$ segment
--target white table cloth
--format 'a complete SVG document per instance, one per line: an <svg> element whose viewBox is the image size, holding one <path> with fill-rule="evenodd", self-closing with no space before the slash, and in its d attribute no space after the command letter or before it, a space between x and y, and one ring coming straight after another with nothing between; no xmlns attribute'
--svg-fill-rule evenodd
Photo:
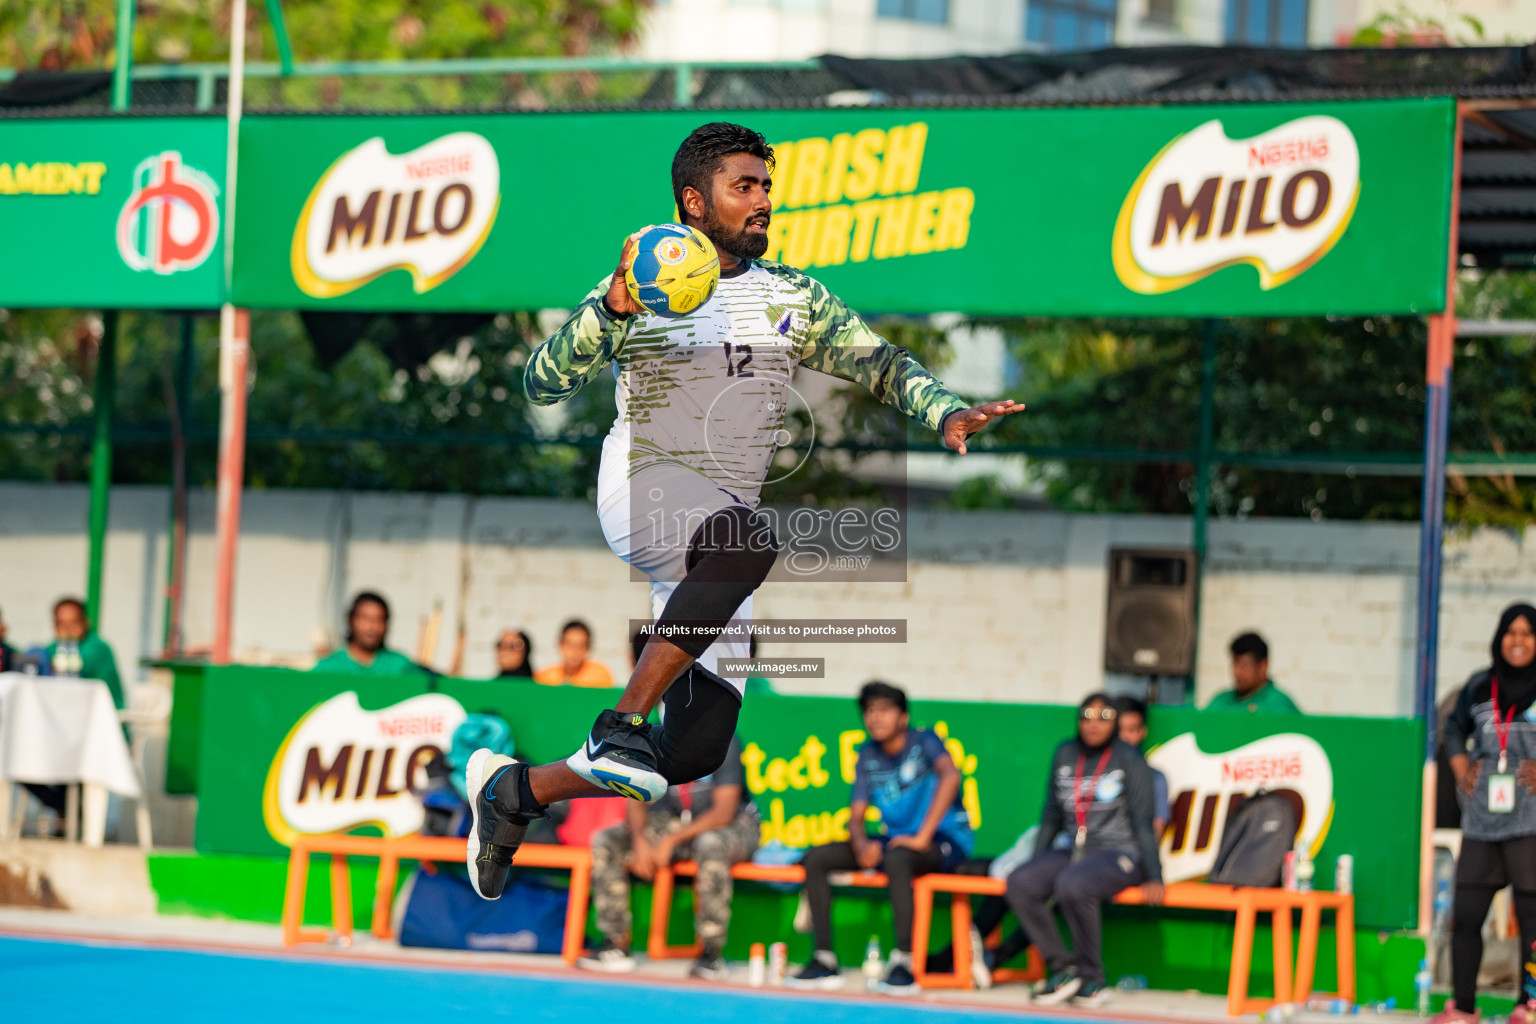
<svg viewBox="0 0 1536 1024"><path fill-rule="evenodd" d="M11 783L83 784L83 838L88 845L100 845L104 828L107 790L136 799L141 797L140 785L109 689L100 681L0 673L0 792L0 804L9 804ZM0 829L6 828L9 808L0 807Z"/></svg>

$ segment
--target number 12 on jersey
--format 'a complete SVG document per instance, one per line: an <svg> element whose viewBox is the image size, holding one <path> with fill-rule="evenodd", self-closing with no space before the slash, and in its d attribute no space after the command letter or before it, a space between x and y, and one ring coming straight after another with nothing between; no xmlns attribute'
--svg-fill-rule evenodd
<svg viewBox="0 0 1536 1024"><path fill-rule="evenodd" d="M747 368L752 358L752 350L749 344L739 344L734 346L729 342L724 342L724 346L727 368L727 376L746 377L755 376L754 372ZM733 362L733 351L739 358Z"/></svg>

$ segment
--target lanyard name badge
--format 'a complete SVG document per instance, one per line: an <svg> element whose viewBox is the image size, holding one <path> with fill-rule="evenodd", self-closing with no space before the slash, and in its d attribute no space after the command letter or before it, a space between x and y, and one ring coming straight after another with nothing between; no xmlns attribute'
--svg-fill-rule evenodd
<svg viewBox="0 0 1536 1024"><path fill-rule="evenodd" d="M1507 716L1501 716L1497 676L1492 679L1492 707L1493 723L1499 747L1499 754L1496 773L1490 776L1488 792L1488 810L1494 813L1511 813L1515 810L1516 794L1516 778L1508 772L1508 742L1510 727L1515 715L1515 707L1509 708Z"/></svg>
<svg viewBox="0 0 1536 1024"><path fill-rule="evenodd" d="M1110 750L1106 749L1101 757L1092 777L1085 787L1083 773L1086 763L1086 755L1079 755L1073 783L1073 803L1076 826L1071 862L1076 863L1083 858L1086 846L1089 809L1096 793L1099 781L1110 756Z"/></svg>

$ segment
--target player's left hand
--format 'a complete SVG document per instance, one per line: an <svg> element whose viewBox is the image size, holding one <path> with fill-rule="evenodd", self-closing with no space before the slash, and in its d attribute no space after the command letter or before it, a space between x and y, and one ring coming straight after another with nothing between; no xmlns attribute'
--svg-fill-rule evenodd
<svg viewBox="0 0 1536 1024"><path fill-rule="evenodd" d="M931 840L924 840L918 835L901 835L891 838L887 844L887 848L907 848L919 853L928 851L931 847Z"/></svg>
<svg viewBox="0 0 1536 1024"><path fill-rule="evenodd" d="M942 423L942 435L945 446L964 456L967 452L966 439L995 419L1024 410L1025 406L1010 399L978 404L968 409L958 410L948 415Z"/></svg>
<svg viewBox="0 0 1536 1024"><path fill-rule="evenodd" d="M1525 787L1528 794L1536 795L1536 761L1526 760L1521 760L1517 770L1517 782Z"/></svg>

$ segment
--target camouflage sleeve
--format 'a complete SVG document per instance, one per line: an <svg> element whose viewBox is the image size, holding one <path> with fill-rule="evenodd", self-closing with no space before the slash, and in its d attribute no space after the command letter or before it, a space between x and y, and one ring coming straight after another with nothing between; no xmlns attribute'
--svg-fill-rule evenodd
<svg viewBox="0 0 1536 1024"><path fill-rule="evenodd" d="M599 375L621 350L627 337L629 319L613 319L601 303L611 279L605 278L572 313L562 327L536 348L530 357L524 373L524 390L529 400L536 405L551 405L570 397Z"/></svg>
<svg viewBox="0 0 1536 1024"><path fill-rule="evenodd" d="M949 391L905 349L891 344L869 328L862 319L819 282L807 277L810 303L809 337L801 355L801 365L863 386L882 402L937 431L948 414L969 407L967 403Z"/></svg>

